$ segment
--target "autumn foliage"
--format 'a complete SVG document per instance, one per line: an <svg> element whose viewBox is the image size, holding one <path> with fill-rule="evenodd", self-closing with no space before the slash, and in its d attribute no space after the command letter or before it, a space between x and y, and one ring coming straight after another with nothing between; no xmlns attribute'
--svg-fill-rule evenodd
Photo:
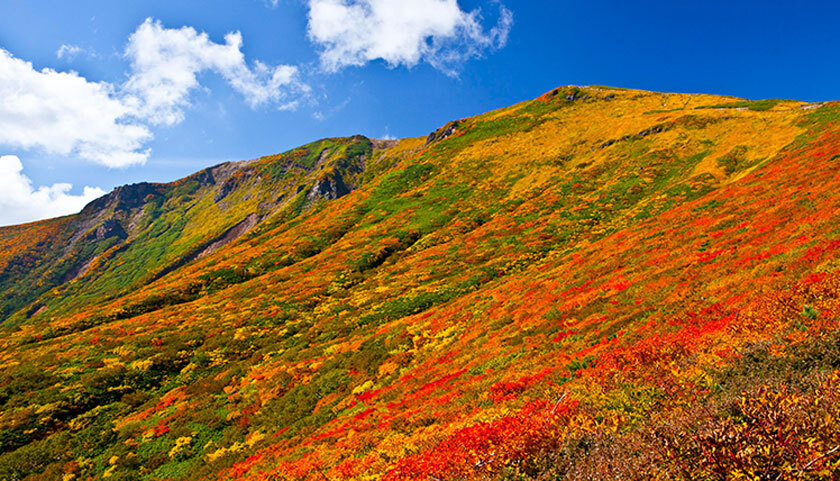
<svg viewBox="0 0 840 481"><path fill-rule="evenodd" d="M386 142L358 137L321 140L283 154L217 166L172 184L140 184L119 189L72 217L0 229L0 480L155 480L172 479L285 480L832 479L840 472L840 103L753 102L707 95L664 94L602 87L564 87L527 102L449 124L428 137Z"/></svg>

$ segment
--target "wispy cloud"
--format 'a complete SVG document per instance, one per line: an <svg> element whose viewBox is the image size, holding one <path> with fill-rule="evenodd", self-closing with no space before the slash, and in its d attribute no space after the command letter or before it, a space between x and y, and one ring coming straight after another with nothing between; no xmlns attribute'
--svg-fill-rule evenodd
<svg viewBox="0 0 840 481"><path fill-rule="evenodd" d="M312 116L315 119L319 121L323 121L333 116L337 113L342 110L350 104L352 100L349 96L339 103L334 105L325 111L321 110L315 111Z"/></svg>
<svg viewBox="0 0 840 481"><path fill-rule="evenodd" d="M75 45L62 44L56 52L57 58L62 59L71 59L85 51L83 48Z"/></svg>

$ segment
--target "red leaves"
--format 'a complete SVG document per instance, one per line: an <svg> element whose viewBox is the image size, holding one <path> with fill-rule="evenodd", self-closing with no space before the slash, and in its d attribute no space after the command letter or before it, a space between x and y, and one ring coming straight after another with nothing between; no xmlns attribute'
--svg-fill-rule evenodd
<svg viewBox="0 0 840 481"><path fill-rule="evenodd" d="M526 405L518 415L505 417L491 422L484 422L458 430L429 451L403 459L383 477L383 481L410 480L425 480L432 476L439 479L462 479L499 471L504 467L517 465L525 462L538 453L557 446L564 437L563 426L577 407L576 401L553 403L546 401L538 401Z"/></svg>
<svg viewBox="0 0 840 481"><path fill-rule="evenodd" d="M348 458L334 468L331 474L333 474L341 479L355 479L367 469L372 463L373 458L369 457L363 458Z"/></svg>
<svg viewBox="0 0 840 481"><path fill-rule="evenodd" d="M547 376L555 371L551 368L546 368L535 375L522 377L518 380L513 382L499 382L489 387L491 399L495 402L500 402L505 400L514 399L516 395L523 392L533 385L541 381Z"/></svg>
<svg viewBox="0 0 840 481"><path fill-rule="evenodd" d="M818 273L810 274L803 279L803 284L816 284L821 282L827 278L829 274L824 272L820 272Z"/></svg>
<svg viewBox="0 0 840 481"><path fill-rule="evenodd" d="M716 193L651 191L674 166L691 173L695 166L677 164L695 146L718 149L698 141L699 123L680 144L658 144L650 157L611 159L592 151L593 168L564 160L550 168L558 174L568 167L578 174L521 178L534 163L511 150L489 162L467 159L470 148L457 158L425 156L424 163L445 162L447 175L474 174L469 187L451 197L431 182L392 205L380 199L366 208L363 201L377 194L360 185L357 193L323 210L308 210L305 222L270 225L270 236L258 232L213 254L214 270L266 265L260 280L135 318L63 336L71 355L136 371L135 361L154 359L156 369L177 362L164 381L186 384L177 398L172 393L129 419L149 423L155 436L192 427L188 422L236 412L227 423L224 447L242 447L230 476L259 480L258 466L277 470L277 479L372 479L397 462L388 479L456 479L489 477L507 467L522 467L541 451L554 449L564 437L584 433L570 403L554 406L553 400L528 405L520 412L505 410L559 389L550 380L559 378L610 427L622 427L623 415L645 415L670 402L691 402L663 397L677 386L695 394L705 385L690 375L735 356L744 343L762 339L801 338L834 327L839 305L821 301L837 295L813 268L835 269L840 242L829 238L836 227L840 202L836 162L812 160L807 150L769 160L754 174L731 177ZM359 322L370 310L429 289L448 294L381 322ZM638 162L637 177L647 180L639 198L612 199L617 180L605 161ZM211 266L198 259L181 274L174 272L131 295L143 298L156 290L176 292ZM494 149L566 145L513 137L481 146L491 160ZM395 233L423 218L423 238L406 250ZM814 285L765 308L761 294L774 295L800 280ZM350 260L367 251L382 262L363 272L343 273ZM299 392L319 397L314 409L296 410ZM367 352L359 345L373 333L383 346ZM292 162L310 155L303 148L274 160ZM275 434L256 445L243 436L258 431ZM763 138L752 154L766 158L771 150ZM126 344L103 358L103 341ZM80 327L89 315L79 311L67 318ZM109 313L127 304L123 297L103 307ZM513 179L529 193L508 189ZM668 179L668 189L690 178ZM251 455L255 449L268 450L265 459ZM834 145L819 145L819 152L837 151ZM471 219L481 209L490 213ZM712 164L722 152L712 152Z"/></svg>
<svg viewBox="0 0 840 481"><path fill-rule="evenodd" d="M364 392L356 395L356 398L360 401L364 402L365 403L368 401L372 400L381 390L382 389L376 389L378 390L373 390Z"/></svg>
<svg viewBox="0 0 840 481"><path fill-rule="evenodd" d="M520 381L518 382L502 382L492 385L489 389L490 393L489 394L494 403L498 403L515 398L517 394L521 393L529 387L530 383Z"/></svg>
<svg viewBox="0 0 840 481"><path fill-rule="evenodd" d="M627 289L632 286L632 283L627 279L623 277L619 276L605 284L604 290L611 290L619 292L623 291Z"/></svg>
<svg viewBox="0 0 840 481"><path fill-rule="evenodd" d="M178 400L178 396L174 395L170 395L172 396L167 396L163 398L159 401L155 407L154 411L159 411L168 407L174 404Z"/></svg>
<svg viewBox="0 0 840 481"><path fill-rule="evenodd" d="M373 408L369 408L355 415L353 419L357 421L360 421L365 419L372 415L375 411Z"/></svg>
<svg viewBox="0 0 840 481"><path fill-rule="evenodd" d="M577 331L573 330L569 330L565 331L562 331L558 332L555 336L550 339L550 341L555 343L560 342L569 337L577 333Z"/></svg>
<svg viewBox="0 0 840 481"><path fill-rule="evenodd" d="M434 381L428 383L424 385L413 394L413 396L418 397L422 397L429 394L435 390L444 386L454 379L456 379L468 371L465 369L460 371L444 376Z"/></svg>
<svg viewBox="0 0 840 481"><path fill-rule="evenodd" d="M712 251L702 252L697 255L697 262L701 263L705 263L710 262L716 259L726 251L723 250L716 250Z"/></svg>
<svg viewBox="0 0 840 481"><path fill-rule="evenodd" d="M255 464L262 460L263 454L259 453L251 456L241 462L237 463L233 465L229 472L231 476L236 477L240 477L246 475Z"/></svg>
<svg viewBox="0 0 840 481"><path fill-rule="evenodd" d="M171 430L169 426L162 422L153 428L153 433L155 437L159 437L167 433Z"/></svg>
<svg viewBox="0 0 840 481"><path fill-rule="evenodd" d="M802 260L806 262L815 262L823 258L828 253L832 253L840 250L840 240L833 240L835 241L823 242L818 245L811 248L807 251Z"/></svg>

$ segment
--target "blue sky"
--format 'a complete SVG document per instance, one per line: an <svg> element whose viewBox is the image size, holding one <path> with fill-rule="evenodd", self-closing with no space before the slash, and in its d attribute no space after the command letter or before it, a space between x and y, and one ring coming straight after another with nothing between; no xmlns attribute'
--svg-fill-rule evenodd
<svg viewBox="0 0 840 481"><path fill-rule="evenodd" d="M87 200L118 185L142 181L170 181L216 163L277 153L323 137L359 134L378 137L422 136L444 123L534 97L557 86L599 84L662 91L715 93L750 98L792 98L809 101L840 99L839 6L834 2L727 1L677 2L474 0L285 0L75 1L1 0L0 13L0 225L33 220L75 211Z"/></svg>

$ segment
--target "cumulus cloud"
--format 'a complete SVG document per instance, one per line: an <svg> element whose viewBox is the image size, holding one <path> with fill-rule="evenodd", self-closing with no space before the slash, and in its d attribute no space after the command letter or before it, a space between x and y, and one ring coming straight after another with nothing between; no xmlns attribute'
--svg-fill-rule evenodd
<svg viewBox="0 0 840 481"><path fill-rule="evenodd" d="M100 188L84 187L82 195L73 195L69 193L72 188L71 184L62 183L34 188L30 179L23 174L23 167L18 157L11 155L0 156L0 225L12 225L42 219L77 213L89 202L105 194Z"/></svg>
<svg viewBox="0 0 840 481"><path fill-rule="evenodd" d="M269 66L257 61L249 68L241 51L243 42L240 32L227 33L224 44L212 42L206 33L199 33L191 27L167 29L158 21L147 19L131 36L125 53L132 63L132 74L125 86L125 91L138 99L137 107L139 114L156 124L171 125L182 121L184 117L183 108L189 104L189 93L200 85L196 76L205 71L212 71L222 76L234 90L240 93L252 108L269 103L277 104L281 108L294 108L296 100L310 89L299 79L297 67L287 65Z"/></svg>
<svg viewBox="0 0 840 481"><path fill-rule="evenodd" d="M120 167L145 162L149 152L142 147L152 136L148 128L134 118L134 109L117 94L113 86L107 83L91 82L74 72L59 72L50 69L36 70L31 63L16 58L6 50L0 49L0 144L24 149L39 148L51 154L71 155L112 167Z"/></svg>
<svg viewBox="0 0 840 481"><path fill-rule="evenodd" d="M402 65L410 67L424 61L445 72L452 73L458 64L471 57L476 57L489 50L501 48L505 45L513 20L511 12L500 3L499 19L496 25L488 29L483 26L479 10L464 12L455 0L309 0L309 15L308 32L311 39L323 49L320 54L322 66L328 71L334 72L348 66L359 66L381 58L391 67Z"/></svg>
<svg viewBox="0 0 840 481"><path fill-rule="evenodd" d="M200 86L197 75L208 70L222 76L233 89L240 93L252 108L268 104L287 110L295 108L299 100L307 95L309 87L299 80L297 68L289 65L270 66L258 61L249 66L242 52L242 35L238 32L228 33L223 44L212 42L206 33L199 33L193 28L166 29L158 20L146 19L130 37L125 53L131 64L127 81L121 85L104 82L92 82L74 72L60 72L50 69L37 70L29 63L0 48L0 145L23 149L39 148L48 153L76 157L111 167L122 167L145 163L150 153L147 144L153 139L151 126L176 124L184 120L184 108L190 105L190 92ZM79 46L62 45L56 53L59 58L68 58L83 51Z"/></svg>

